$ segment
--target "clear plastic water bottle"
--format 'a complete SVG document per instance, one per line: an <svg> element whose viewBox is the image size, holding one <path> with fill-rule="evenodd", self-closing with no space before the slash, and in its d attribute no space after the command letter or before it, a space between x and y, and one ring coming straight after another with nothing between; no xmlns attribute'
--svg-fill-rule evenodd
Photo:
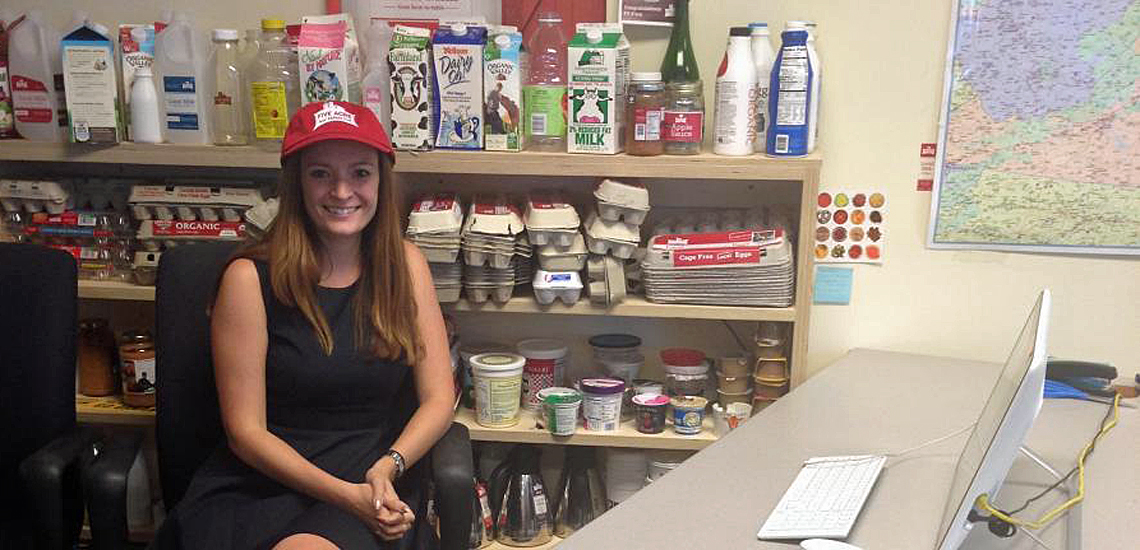
<svg viewBox="0 0 1140 550"><path fill-rule="evenodd" d="M529 66L524 84L524 125L528 150L551 152L564 152L566 148L566 114L567 39L562 29L562 19L558 13L545 13L539 16L539 25L528 43L529 57Z"/></svg>
<svg viewBox="0 0 1140 550"><path fill-rule="evenodd" d="M233 29L214 29L212 36L214 51L212 57L214 73L214 89L212 95L212 126L215 145L245 145L249 139L244 128L244 105L242 89L243 78L238 59L238 50L239 32Z"/></svg>
<svg viewBox="0 0 1140 550"><path fill-rule="evenodd" d="M295 60L290 64L290 50L287 40L284 21L275 19L263 19L257 54L250 66L246 78L253 123L252 134L255 144L267 150L275 151L279 149L291 116L300 108L300 87L297 75L298 67Z"/></svg>

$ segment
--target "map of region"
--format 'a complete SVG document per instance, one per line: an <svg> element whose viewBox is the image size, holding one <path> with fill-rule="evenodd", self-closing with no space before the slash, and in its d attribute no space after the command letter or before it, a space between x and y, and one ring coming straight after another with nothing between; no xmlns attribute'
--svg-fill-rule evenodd
<svg viewBox="0 0 1140 550"><path fill-rule="evenodd" d="M1111 254L1140 254L1140 0L1038 0L1031 2L959 0L951 49L930 232L931 247Z"/></svg>

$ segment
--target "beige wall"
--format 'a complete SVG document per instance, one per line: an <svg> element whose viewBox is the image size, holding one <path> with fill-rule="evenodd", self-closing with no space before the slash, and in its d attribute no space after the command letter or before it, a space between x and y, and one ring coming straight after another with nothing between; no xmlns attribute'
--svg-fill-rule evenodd
<svg viewBox="0 0 1140 550"><path fill-rule="evenodd" d="M853 347L870 347L994 360L1003 359L1039 287L1051 287L1055 297L1050 350L1053 355L1110 361L1127 371L1140 370L1135 349L1140 340L1140 261L985 252L929 251L924 244L931 194L914 191L919 143L935 141L951 0L914 3L900 0L858 2L847 0L693 0L693 33L708 98L730 25L765 19L777 31L787 19L809 19L819 23L818 49L825 69L821 109L820 148L824 157L822 187L879 187L887 191L890 203L889 238L883 267L857 266L851 306L813 306L809 367L814 373ZM211 2L119 0L51 0L46 4L32 0L7 0L4 4L18 12L38 6L60 27L70 20L72 5L89 11L95 19L109 25L154 19L162 7L195 7L197 24L203 29L224 26L250 29L265 14L294 20L324 8L321 0ZM655 70L666 46L668 29L630 28L635 70ZM542 320L527 329L555 326ZM612 20L616 12L616 0L609 0ZM504 324L523 320L518 317L503 317ZM723 341L722 331L709 339Z"/></svg>

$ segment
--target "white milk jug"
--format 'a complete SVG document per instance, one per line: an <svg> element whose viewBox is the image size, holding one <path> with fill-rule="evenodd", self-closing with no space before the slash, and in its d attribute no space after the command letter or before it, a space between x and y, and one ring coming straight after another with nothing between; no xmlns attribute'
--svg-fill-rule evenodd
<svg viewBox="0 0 1140 550"><path fill-rule="evenodd" d="M167 142L179 144L206 144L210 142L207 103L210 84L207 80L205 43L194 28L185 14L177 13L170 25L156 36L154 70L164 124L163 131Z"/></svg>
<svg viewBox="0 0 1140 550"><path fill-rule="evenodd" d="M45 24L39 11L33 11L11 30L9 40L9 68L16 128L22 137L33 141L60 142L64 138L59 108L60 99L55 88L55 74L59 73L62 80L62 62L58 33Z"/></svg>

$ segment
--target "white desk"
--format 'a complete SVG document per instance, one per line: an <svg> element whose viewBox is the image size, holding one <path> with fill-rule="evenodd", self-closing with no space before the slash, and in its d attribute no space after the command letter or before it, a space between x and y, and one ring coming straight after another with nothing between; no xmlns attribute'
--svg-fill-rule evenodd
<svg viewBox="0 0 1140 550"><path fill-rule="evenodd" d="M901 451L957 430L974 421L996 379L1000 364L867 350L854 350L736 430L685 462L682 466L566 539L559 547L570 550L611 548L782 549L799 548L795 543L756 540L755 533L798 472L802 461L811 456ZM954 466L967 436L962 435L888 462L847 541L868 550L932 548L936 542ZM1102 440L1086 467L1087 493L1083 515L1083 549L1094 550L1133 547L1135 526L1140 518L1140 417L1135 409L1121 408L1120 424ZM1026 443L1062 472L1072 466L1077 452L1092 436L1107 406L1066 400L1047 400ZM1008 505L1020 495L1027 495L1053 482L1046 473L1019 457L997 504ZM979 523L964 548L1034 548L1025 536L997 540ZM1063 518L1042 533L1055 550L1063 550ZM1044 499L1021 515L1033 519L1058 499Z"/></svg>

